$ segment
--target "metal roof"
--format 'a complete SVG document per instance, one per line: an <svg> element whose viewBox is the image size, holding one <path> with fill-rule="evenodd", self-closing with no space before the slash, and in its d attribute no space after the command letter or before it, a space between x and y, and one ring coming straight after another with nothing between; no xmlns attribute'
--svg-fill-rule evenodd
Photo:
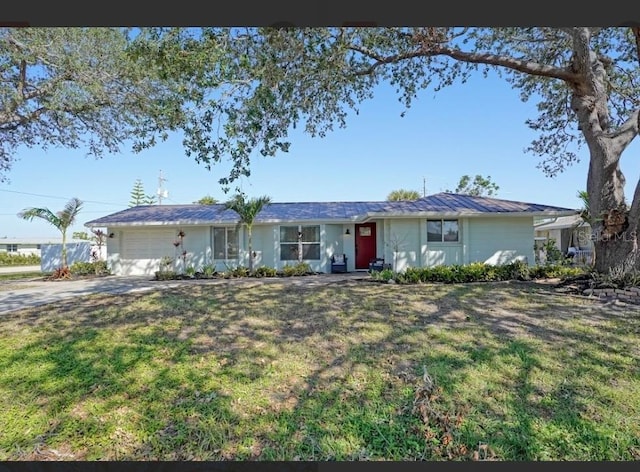
<svg viewBox="0 0 640 472"><path fill-rule="evenodd" d="M264 208L257 216L254 223L322 221L342 223L363 221L373 217L410 217L447 216L486 216L498 214L524 214L557 216L573 214L578 210L553 206L491 198L449 193L439 193L411 201L339 202L296 202L272 203ZM149 205L130 208L84 223L87 227L185 224L234 224L238 222L238 215L231 210L226 210L224 204L205 205L193 204L183 205Z"/></svg>

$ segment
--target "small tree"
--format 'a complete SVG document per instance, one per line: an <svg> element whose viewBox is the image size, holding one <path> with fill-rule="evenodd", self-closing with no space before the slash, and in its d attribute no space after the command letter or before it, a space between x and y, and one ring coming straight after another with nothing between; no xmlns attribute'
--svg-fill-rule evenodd
<svg viewBox="0 0 640 472"><path fill-rule="evenodd" d="M393 191L389 193L387 197L387 201L412 201L421 198L420 192L413 190L399 189Z"/></svg>
<svg viewBox="0 0 640 472"><path fill-rule="evenodd" d="M225 208L236 212L240 217L238 225L240 226L244 225L247 229L249 258L249 272L253 273L253 261L252 236L252 226L257 215L260 211L271 203L271 197L265 196L247 199L243 193L238 193L224 204Z"/></svg>
<svg viewBox="0 0 640 472"><path fill-rule="evenodd" d="M131 191L131 198L129 203L129 207L134 207L140 205L152 205L156 203L156 197L153 195L149 195L145 194L144 188L141 180L137 178Z"/></svg>
<svg viewBox="0 0 640 472"><path fill-rule="evenodd" d="M480 175L476 175L472 181L470 175L463 175L460 179L456 188L454 191L448 190L446 192L476 196L492 196L497 195L497 191L499 190L499 186L491 181L491 176L483 177Z"/></svg>
<svg viewBox="0 0 640 472"><path fill-rule="evenodd" d="M68 267L67 261L66 240L67 229L75 222L77 216L82 208L83 202L77 198L73 197L65 206L64 209L54 214L49 208L27 208L18 213L18 217L31 221L34 218L41 218L53 225L62 233L62 268Z"/></svg>

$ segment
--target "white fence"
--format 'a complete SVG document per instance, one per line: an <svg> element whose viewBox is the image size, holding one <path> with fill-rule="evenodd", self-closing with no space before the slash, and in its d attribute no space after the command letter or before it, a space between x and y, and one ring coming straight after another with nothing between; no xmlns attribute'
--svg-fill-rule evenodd
<svg viewBox="0 0 640 472"><path fill-rule="evenodd" d="M41 272L52 272L62 266L62 244L41 244ZM67 263L70 267L74 262L91 262L91 243L87 241L88 242L72 243L66 244L67 256Z"/></svg>

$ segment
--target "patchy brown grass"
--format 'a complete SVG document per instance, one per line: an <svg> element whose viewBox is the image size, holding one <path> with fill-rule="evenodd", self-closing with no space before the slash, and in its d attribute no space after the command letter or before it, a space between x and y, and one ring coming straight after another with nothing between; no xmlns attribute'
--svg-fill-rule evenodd
<svg viewBox="0 0 640 472"><path fill-rule="evenodd" d="M0 424L0 460L424 460L605 460L636 459L640 444L639 309L634 306L611 304L555 292L552 287L526 283L405 286L325 279L233 282L214 284L187 284L175 289L116 296L95 295L4 315L0 321Z"/></svg>

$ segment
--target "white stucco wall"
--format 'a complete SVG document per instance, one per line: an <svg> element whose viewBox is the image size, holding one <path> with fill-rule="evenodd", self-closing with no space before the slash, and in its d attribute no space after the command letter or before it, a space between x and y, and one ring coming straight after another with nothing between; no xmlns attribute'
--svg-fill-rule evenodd
<svg viewBox="0 0 640 472"><path fill-rule="evenodd" d="M378 254L382 253L386 263L394 265L394 256L395 258L395 270L399 271L403 271L410 267L418 267L422 265L421 256L421 235L420 226L424 223L425 219L409 219L395 220L389 219L383 224L382 222L378 224L378 228L379 234L384 234L384 239L379 245Z"/></svg>
<svg viewBox="0 0 640 472"><path fill-rule="evenodd" d="M481 262L498 265L512 262L516 260L525 258L530 265L535 264L533 244L534 242L533 217L506 217L470 218L468 225L468 238L469 242L468 251L468 262Z"/></svg>

